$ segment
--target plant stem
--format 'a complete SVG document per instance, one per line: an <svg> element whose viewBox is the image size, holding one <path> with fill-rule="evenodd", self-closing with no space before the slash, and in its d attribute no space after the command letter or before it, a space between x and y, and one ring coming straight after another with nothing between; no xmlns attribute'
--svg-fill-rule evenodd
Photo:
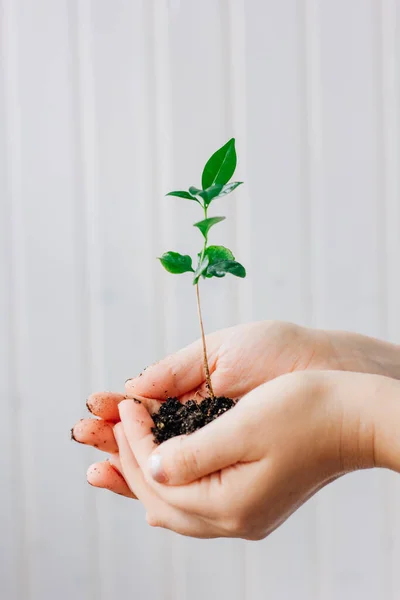
<svg viewBox="0 0 400 600"><path fill-rule="evenodd" d="M214 399L215 397L211 381L207 353L206 343L203 323L202 316L200 298L199 287L199 283L197 280L196 287L197 307L202 340L203 350L203 358L206 383L211 398ZM203 248L201 253L199 261L199 265L201 265L203 261L207 247L208 239L208 235L205 235ZM204 203L203 207L204 213L204 218L207 219L207 207Z"/></svg>
<svg viewBox="0 0 400 600"><path fill-rule="evenodd" d="M197 307L200 327L202 340L203 350L203 357L205 374L206 380L206 384L210 394L210 397L214 400L215 396L212 385L211 380L208 361L206 343L203 323L202 316L200 298L199 287L199 283L197 282L196 286Z"/></svg>
<svg viewBox="0 0 400 600"><path fill-rule="evenodd" d="M199 264L202 264L204 258L205 252L207 248L208 239L208 235L205 235L204 238L204 242L203 247L199 261ZM203 206L204 214L204 219L207 219L208 215L207 212L208 210L206 206Z"/></svg>

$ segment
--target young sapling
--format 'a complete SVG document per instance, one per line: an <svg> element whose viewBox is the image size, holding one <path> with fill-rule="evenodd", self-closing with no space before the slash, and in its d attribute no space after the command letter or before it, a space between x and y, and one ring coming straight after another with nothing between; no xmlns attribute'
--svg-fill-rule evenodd
<svg viewBox="0 0 400 600"><path fill-rule="evenodd" d="M175 274L192 273L192 279L196 294L198 316L202 342L205 378L209 396L198 404L193 400L183 405L175 398L169 398L161 407L159 412L153 416L155 426L153 430L155 441L159 443L174 436L195 431L223 413L235 404L232 399L215 396L211 380L201 306L199 283L201 279L221 278L228 274L243 278L247 275L245 269L235 258L231 250L221 245L208 245L209 231L216 225L226 219L224 216L209 216L208 212L211 204L233 192L242 182L230 182L236 168L237 160L234 137L211 156L204 167L202 175L202 188L191 187L186 191L171 191L166 196L174 196L195 202L201 207L204 218L194 224L203 237L203 244L195 265L191 257L174 251L165 252L159 259L164 268L170 273Z"/></svg>

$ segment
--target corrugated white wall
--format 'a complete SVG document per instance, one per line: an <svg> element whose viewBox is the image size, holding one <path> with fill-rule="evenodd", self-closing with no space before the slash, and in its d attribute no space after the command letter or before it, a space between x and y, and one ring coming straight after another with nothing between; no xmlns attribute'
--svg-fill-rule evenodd
<svg viewBox="0 0 400 600"><path fill-rule="evenodd" d="M229 218L219 229L220 241L229 244L248 268L248 280L210 282L205 307L207 330L246 320L279 318L321 327L348 328L400 342L399 61L400 0L0 0L0 380L2 425L0 439L0 587L3 600L115 600L132 598L155 600L335 600L393 600L400 595L400 479L384 472L355 474L329 487L262 543L187 540L146 527L141 506L85 485L85 468L96 454L69 442L68 429L84 412L85 397L94 389L121 389L124 381L147 364L198 336L194 300L188 281L163 274L154 256L167 249L195 251L191 225L198 215L192 203L162 197L170 188L198 184L201 166L210 153L234 134L237 138L241 177L247 184L223 204Z"/></svg>

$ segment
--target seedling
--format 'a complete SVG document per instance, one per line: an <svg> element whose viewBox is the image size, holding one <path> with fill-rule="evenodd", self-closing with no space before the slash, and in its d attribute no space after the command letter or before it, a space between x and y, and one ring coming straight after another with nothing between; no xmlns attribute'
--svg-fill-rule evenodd
<svg viewBox="0 0 400 600"><path fill-rule="evenodd" d="M223 198L239 187L243 183L230 181L236 169L237 161L234 137L212 155L205 165L202 175L202 188L191 187L186 191L171 191L166 196L174 196L195 202L202 208L204 218L194 224L203 237L203 246L197 257L197 263L194 267L191 256L172 251L165 252L159 259L164 268L170 273L177 274L192 273L196 294L198 315L202 341L204 367L206 383L211 399L215 399L214 393L211 381L201 307L199 285L200 279L221 278L228 274L243 278L247 275L245 269L235 258L231 250L223 246L208 245L208 239L211 228L224 220L225 216L208 216L208 212L212 203Z"/></svg>

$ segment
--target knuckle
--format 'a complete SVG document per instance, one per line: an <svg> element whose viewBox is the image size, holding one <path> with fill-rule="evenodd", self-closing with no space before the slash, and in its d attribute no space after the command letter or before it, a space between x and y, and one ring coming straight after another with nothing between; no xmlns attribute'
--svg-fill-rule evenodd
<svg viewBox="0 0 400 600"><path fill-rule="evenodd" d="M243 538L249 541L260 541L266 538L266 533L261 531L251 531L242 537L245 537Z"/></svg>
<svg viewBox="0 0 400 600"><path fill-rule="evenodd" d="M236 509L234 513L233 510L227 518L224 525L231 535L242 538L246 538L250 534L249 523L249 515L245 511Z"/></svg>
<svg viewBox="0 0 400 600"><path fill-rule="evenodd" d="M302 397L318 397L325 392L330 380L322 372L315 370L316 371L309 370L311 371L301 371L295 372L285 375L282 381L284 384L284 389L289 395L294 394L298 395L300 393Z"/></svg>
<svg viewBox="0 0 400 600"><path fill-rule="evenodd" d="M163 527L163 523L162 522L158 515L151 513L146 513L146 521L149 526L156 528Z"/></svg>
<svg viewBox="0 0 400 600"><path fill-rule="evenodd" d="M128 379L125 383L124 388L127 394L134 392L136 380L133 377L132 379Z"/></svg>
<svg viewBox="0 0 400 600"><path fill-rule="evenodd" d="M199 462L197 452L189 448L185 448L182 444L182 447L178 455L174 461L175 468L181 477L188 478L186 477L195 476L199 471Z"/></svg>

